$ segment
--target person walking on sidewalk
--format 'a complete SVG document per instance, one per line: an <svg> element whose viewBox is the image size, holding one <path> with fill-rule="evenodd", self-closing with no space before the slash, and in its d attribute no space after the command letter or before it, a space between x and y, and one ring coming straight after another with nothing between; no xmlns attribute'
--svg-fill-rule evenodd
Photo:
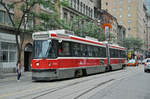
<svg viewBox="0 0 150 99"><path fill-rule="evenodd" d="M19 81L21 76L21 70L22 66L20 61L18 61L17 64L17 81Z"/></svg>

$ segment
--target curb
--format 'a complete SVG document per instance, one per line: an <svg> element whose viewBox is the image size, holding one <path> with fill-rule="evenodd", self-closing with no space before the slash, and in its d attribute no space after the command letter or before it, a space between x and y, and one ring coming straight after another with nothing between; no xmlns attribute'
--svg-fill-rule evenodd
<svg viewBox="0 0 150 99"><path fill-rule="evenodd" d="M0 79L5 79L13 77L17 77L17 73L5 73L7 74L0 75ZM27 73L24 72L20 75L24 76L29 75L30 72L25 72Z"/></svg>

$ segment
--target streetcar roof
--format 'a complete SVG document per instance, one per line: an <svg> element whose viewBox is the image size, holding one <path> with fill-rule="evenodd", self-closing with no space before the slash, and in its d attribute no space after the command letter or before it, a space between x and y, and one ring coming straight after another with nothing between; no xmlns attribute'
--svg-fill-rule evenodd
<svg viewBox="0 0 150 99"><path fill-rule="evenodd" d="M33 40L45 40L53 38L60 40L68 41L72 41L76 42L85 43L97 45L106 47L106 44L95 39L94 39L87 37L86 38L80 37L74 35L68 34L66 34L64 30L53 30L49 31L45 31L32 33L34 34L32 36Z"/></svg>
<svg viewBox="0 0 150 99"><path fill-rule="evenodd" d="M96 39L90 38L91 37L82 38L84 37L75 36L74 33L69 32L71 31L61 30L52 30L48 31L45 31L32 33L34 34L32 36L33 40L44 40L53 39L51 38L57 39L62 41L62 40L66 41L70 41L82 43L87 43L91 45L94 45L106 47L106 44L108 44L108 42L101 42ZM112 48L123 50L125 50L125 48L117 45L111 44L109 44L109 47Z"/></svg>
<svg viewBox="0 0 150 99"><path fill-rule="evenodd" d="M121 50L125 50L125 47L122 47L118 45L114 44L109 44L109 48L120 49Z"/></svg>

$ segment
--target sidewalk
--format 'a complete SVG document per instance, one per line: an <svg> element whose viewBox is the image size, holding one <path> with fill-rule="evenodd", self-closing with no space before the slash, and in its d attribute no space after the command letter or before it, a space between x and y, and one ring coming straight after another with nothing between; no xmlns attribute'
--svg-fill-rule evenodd
<svg viewBox="0 0 150 99"><path fill-rule="evenodd" d="M11 79L14 80L12 79L16 80L17 74L18 73L2 73L4 74L0 75L0 82L6 81ZM23 77L21 78L27 77L31 77L32 73L30 72L23 72L21 76Z"/></svg>

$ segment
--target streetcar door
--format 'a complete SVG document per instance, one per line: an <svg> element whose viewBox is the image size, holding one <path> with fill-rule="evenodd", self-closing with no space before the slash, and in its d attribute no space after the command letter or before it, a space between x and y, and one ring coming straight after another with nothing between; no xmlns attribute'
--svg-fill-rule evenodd
<svg viewBox="0 0 150 99"><path fill-rule="evenodd" d="M107 61L107 65L110 65L110 53L109 46L110 45L106 44L106 51Z"/></svg>

